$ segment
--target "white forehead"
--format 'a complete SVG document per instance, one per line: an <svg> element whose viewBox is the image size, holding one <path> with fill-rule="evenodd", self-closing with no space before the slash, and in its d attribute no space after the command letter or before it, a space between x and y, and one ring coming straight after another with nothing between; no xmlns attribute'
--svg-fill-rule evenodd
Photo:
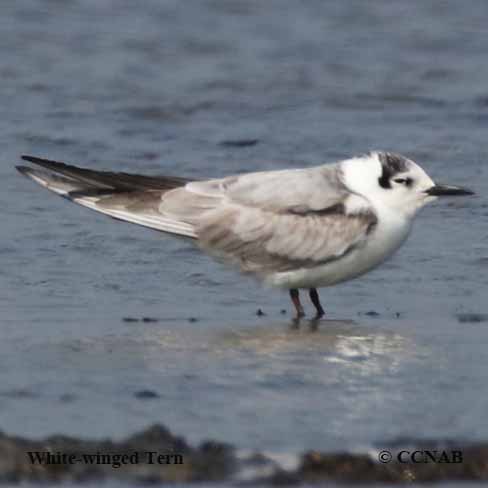
<svg viewBox="0 0 488 488"><path fill-rule="evenodd" d="M391 153L375 151L370 153L349 159L342 162L340 166L344 177L344 182L353 189L357 187L361 188L374 187L378 187L378 182L382 177L386 181L398 175L407 175L416 180L423 185L432 185L433 183L431 179L420 166L413 161L401 155Z"/></svg>

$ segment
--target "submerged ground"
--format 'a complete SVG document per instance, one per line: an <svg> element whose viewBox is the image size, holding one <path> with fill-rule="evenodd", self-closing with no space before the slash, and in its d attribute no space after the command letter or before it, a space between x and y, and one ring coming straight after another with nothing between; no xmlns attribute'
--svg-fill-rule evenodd
<svg viewBox="0 0 488 488"><path fill-rule="evenodd" d="M205 2L149 1L140 6L128 1L67 2L22 0L2 7L0 119L2 237L0 244L0 429L10 434L38 438L55 433L120 439L154 423L162 423L194 444L208 438L267 453L295 454L314 448L322 451L363 450L409 439L488 440L487 408L488 266L486 127L488 119L486 3L472 2L469 9L452 0L435 9L420 1L406 4L350 2ZM220 176L243 171L314 165L370 150L381 149L401 152L422 164L436 181L473 187L478 197L436 203L420 214L410 240L391 262L361 279L321 292L330 317L316 330L292 328L288 296L278 291L264 289L201 256L188 242L104 218L43 191L14 172L21 152L78 163L94 168L195 177Z"/></svg>

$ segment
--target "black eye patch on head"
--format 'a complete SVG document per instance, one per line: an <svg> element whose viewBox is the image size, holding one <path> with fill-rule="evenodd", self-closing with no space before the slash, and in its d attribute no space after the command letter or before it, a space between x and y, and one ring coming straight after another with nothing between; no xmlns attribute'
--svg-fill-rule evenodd
<svg viewBox="0 0 488 488"><path fill-rule="evenodd" d="M407 160L404 158L402 156L390 153L379 153L378 156L382 166L382 173L378 181L380 186L386 189L392 189L391 181L394 176L400 173L407 171L408 167ZM409 179L410 183L411 185L411 179Z"/></svg>
<svg viewBox="0 0 488 488"><path fill-rule="evenodd" d="M413 183L413 182L412 178L408 177L402 177L400 178L396 178L393 180L397 183L406 185L407 187L411 187Z"/></svg>

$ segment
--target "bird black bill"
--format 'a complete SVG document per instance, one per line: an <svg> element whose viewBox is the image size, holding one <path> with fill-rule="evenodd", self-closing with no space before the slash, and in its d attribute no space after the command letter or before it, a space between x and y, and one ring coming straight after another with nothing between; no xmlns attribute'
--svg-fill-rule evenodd
<svg viewBox="0 0 488 488"><path fill-rule="evenodd" d="M474 195L474 192L468 189L460 187L449 185L436 185L426 190L426 193L431 196L455 196L470 195Z"/></svg>

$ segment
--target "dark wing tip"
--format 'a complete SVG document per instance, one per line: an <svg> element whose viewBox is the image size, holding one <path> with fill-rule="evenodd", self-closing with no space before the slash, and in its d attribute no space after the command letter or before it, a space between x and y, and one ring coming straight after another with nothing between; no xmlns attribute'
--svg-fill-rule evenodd
<svg viewBox="0 0 488 488"><path fill-rule="evenodd" d="M38 161L47 161L47 160L40 158L32 156L26 155L21 155L21 158L22 160L30 162L35 163Z"/></svg>
<svg viewBox="0 0 488 488"><path fill-rule="evenodd" d="M21 159L51 171L56 172L62 173L66 170L76 170L80 169L62 162L47 159L34 156L26 155L21 155Z"/></svg>
<svg viewBox="0 0 488 488"><path fill-rule="evenodd" d="M21 155L21 159L25 161L29 162L46 167L53 166L65 166L65 163L60 162L47 159L33 156L25 155Z"/></svg>
<svg viewBox="0 0 488 488"><path fill-rule="evenodd" d="M78 181L86 185L98 188L106 188L132 190L168 190L182 186L192 180L186 178L165 176L147 176L122 172L101 171L78 167L71 164L27 155L21 155L21 159L34 164L48 170L48 171L62 175L69 179Z"/></svg>
<svg viewBox="0 0 488 488"><path fill-rule="evenodd" d="M15 167L20 173L24 175L29 175L31 172L32 170L33 169L27 166L20 165L16 165Z"/></svg>

